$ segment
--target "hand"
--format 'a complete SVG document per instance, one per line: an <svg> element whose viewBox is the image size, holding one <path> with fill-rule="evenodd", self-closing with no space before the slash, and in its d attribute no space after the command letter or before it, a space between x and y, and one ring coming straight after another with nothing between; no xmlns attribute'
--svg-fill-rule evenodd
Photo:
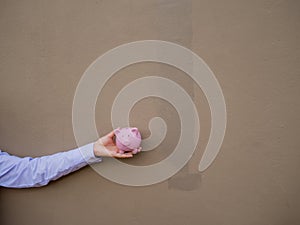
<svg viewBox="0 0 300 225"><path fill-rule="evenodd" d="M119 150L115 144L113 140L114 134L115 136L114 131L111 131L111 132L97 140L94 144L94 152L95 156L106 157L125 158L129 158L133 157L133 154L131 152L127 153L120 153Z"/></svg>

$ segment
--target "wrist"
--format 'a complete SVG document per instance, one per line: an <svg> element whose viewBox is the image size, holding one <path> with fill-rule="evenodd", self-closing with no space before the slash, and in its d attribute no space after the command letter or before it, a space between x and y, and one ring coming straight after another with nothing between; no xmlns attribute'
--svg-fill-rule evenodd
<svg viewBox="0 0 300 225"><path fill-rule="evenodd" d="M94 141L93 148L93 152L95 157L97 158L101 158L101 156L98 149L99 149L99 144L97 140L95 143Z"/></svg>
<svg viewBox="0 0 300 225"><path fill-rule="evenodd" d="M102 158L97 156L96 155L94 150L95 148L95 143L91 143L86 145L85 145L79 148L83 157L86 162L90 164L90 163L99 162L100 162Z"/></svg>

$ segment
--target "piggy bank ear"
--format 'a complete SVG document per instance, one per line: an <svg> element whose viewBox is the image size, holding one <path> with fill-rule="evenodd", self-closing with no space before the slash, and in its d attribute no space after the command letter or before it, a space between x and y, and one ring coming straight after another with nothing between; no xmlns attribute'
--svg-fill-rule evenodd
<svg viewBox="0 0 300 225"><path fill-rule="evenodd" d="M131 132L137 135L138 135L138 128L135 127L131 129Z"/></svg>
<svg viewBox="0 0 300 225"><path fill-rule="evenodd" d="M116 134L119 134L120 132L120 128L118 128L114 130L115 135Z"/></svg>

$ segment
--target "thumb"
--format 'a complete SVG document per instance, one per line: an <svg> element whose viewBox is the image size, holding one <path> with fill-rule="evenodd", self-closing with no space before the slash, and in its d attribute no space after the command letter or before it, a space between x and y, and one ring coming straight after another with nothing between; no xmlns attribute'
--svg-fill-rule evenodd
<svg viewBox="0 0 300 225"><path fill-rule="evenodd" d="M105 136L107 136L111 138L115 135L114 132L114 130L112 131Z"/></svg>

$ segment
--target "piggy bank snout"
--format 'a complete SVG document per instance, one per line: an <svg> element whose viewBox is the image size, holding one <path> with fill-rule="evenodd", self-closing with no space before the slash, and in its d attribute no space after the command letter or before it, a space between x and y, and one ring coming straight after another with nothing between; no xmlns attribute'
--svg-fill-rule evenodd
<svg viewBox="0 0 300 225"><path fill-rule="evenodd" d="M129 139L128 138L124 138L123 141L123 142L125 145L129 145L130 143Z"/></svg>

